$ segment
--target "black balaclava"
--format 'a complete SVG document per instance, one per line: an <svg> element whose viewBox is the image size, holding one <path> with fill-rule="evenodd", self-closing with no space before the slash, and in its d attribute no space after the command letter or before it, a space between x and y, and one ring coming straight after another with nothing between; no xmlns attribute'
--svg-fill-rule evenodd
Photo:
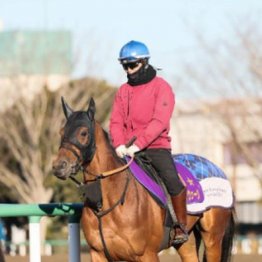
<svg viewBox="0 0 262 262"><path fill-rule="evenodd" d="M135 86L145 84L151 81L156 75L156 71L151 65L147 64L143 64L141 68L138 71L133 74L127 74L128 81L126 82L132 86Z"/></svg>

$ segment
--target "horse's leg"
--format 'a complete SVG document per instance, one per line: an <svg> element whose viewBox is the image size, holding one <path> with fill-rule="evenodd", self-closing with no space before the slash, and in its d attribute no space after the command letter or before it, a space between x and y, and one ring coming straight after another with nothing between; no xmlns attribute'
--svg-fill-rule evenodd
<svg viewBox="0 0 262 262"><path fill-rule="evenodd" d="M206 261L211 262L221 262L222 246L222 242L227 226L229 222L231 212L229 209L217 208L211 208L211 209L203 213L203 217L200 219L201 231L201 235L203 239L205 247L205 253L204 253Z"/></svg>
<svg viewBox="0 0 262 262"><path fill-rule="evenodd" d="M191 233L187 242L183 243L181 246L177 247L176 248L177 251L181 259L181 261L186 262L198 262L198 255L196 243L195 238L193 233Z"/></svg>
<svg viewBox="0 0 262 262"><path fill-rule="evenodd" d="M160 260L157 253L153 252L146 252L144 255L139 257L136 261L139 262L159 262Z"/></svg>
<svg viewBox="0 0 262 262"><path fill-rule="evenodd" d="M91 249L90 252L91 262L106 262L108 261L105 256L104 253L105 252L98 252L93 249Z"/></svg>
<svg viewBox="0 0 262 262"><path fill-rule="evenodd" d="M179 246L175 247L180 257L183 262L197 262L199 261L198 256L198 248L196 244L195 236L194 235L192 231L189 235L189 237L188 241ZM199 219L199 217L197 216L190 216L190 214L187 218L187 230L190 232L195 225Z"/></svg>

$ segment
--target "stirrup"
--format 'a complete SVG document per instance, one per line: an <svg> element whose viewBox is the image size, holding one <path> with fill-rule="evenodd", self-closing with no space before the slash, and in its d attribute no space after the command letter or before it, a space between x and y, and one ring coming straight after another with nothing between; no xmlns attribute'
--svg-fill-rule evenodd
<svg viewBox="0 0 262 262"><path fill-rule="evenodd" d="M175 236L175 238L171 241L172 245L178 245L183 243L187 241L188 241L188 234L186 233L185 233Z"/></svg>
<svg viewBox="0 0 262 262"><path fill-rule="evenodd" d="M187 241L189 237L184 224L178 224L180 223L176 224L172 231L173 231L172 233L171 242L170 240L171 245L176 245L181 244ZM181 231L180 232L180 234L177 234L177 230Z"/></svg>

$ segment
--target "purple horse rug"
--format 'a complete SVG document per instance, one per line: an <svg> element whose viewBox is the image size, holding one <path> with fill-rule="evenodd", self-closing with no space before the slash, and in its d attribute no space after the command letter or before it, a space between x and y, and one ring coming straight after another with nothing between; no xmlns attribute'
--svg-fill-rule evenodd
<svg viewBox="0 0 262 262"><path fill-rule="evenodd" d="M180 179L187 189L187 209L188 213L193 214L201 213L211 207L217 206L222 207L229 208L233 206L233 192L229 181L226 177L223 171L210 161L202 157L191 154L179 154L173 156L174 162L176 166ZM129 167L136 179L149 191L165 206L167 205L167 197L163 188L158 184L142 169L138 165L134 160Z"/></svg>

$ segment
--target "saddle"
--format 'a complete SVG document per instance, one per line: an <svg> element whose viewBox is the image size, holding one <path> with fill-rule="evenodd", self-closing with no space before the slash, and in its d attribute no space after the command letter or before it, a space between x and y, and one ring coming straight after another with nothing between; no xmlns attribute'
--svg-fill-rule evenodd
<svg viewBox="0 0 262 262"><path fill-rule="evenodd" d="M136 154L134 159L135 159L136 162L143 171L160 186L164 187L164 185L161 178L158 176L157 172L151 163L151 161L149 157L143 152L140 152Z"/></svg>
<svg viewBox="0 0 262 262"><path fill-rule="evenodd" d="M144 175L151 179L151 184L147 186L146 185L142 183L145 187L151 196L158 204L159 205L166 210L168 215L166 217L165 225L169 227L171 227L177 222L172 205L168 200L168 193L166 188L162 180L158 175L157 172L151 163L151 161L149 157L143 152L140 152L135 155L135 161L138 166L144 171ZM132 166L131 165L131 170L135 176L137 175L136 171L132 170Z"/></svg>
<svg viewBox="0 0 262 262"><path fill-rule="evenodd" d="M164 183L161 178L158 174L156 170L151 163L151 161L149 157L143 152L138 152L140 153L135 154L134 162L129 167L134 176L147 190L158 204L163 208L167 209L168 200L169 194ZM127 162L129 158L126 158Z"/></svg>

